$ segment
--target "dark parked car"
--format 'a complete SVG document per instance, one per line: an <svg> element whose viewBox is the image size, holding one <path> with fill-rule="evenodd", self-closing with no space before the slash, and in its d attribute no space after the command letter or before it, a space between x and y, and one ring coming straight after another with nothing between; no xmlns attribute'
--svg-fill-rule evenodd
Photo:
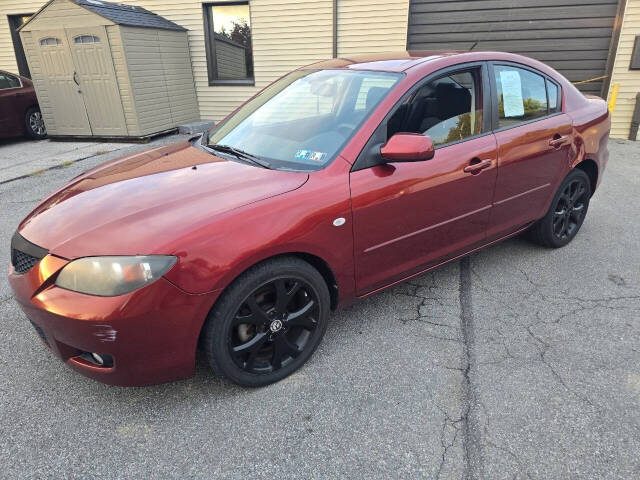
<svg viewBox="0 0 640 480"><path fill-rule="evenodd" d="M608 160L609 113L603 99L586 97L551 67L516 54L484 52L407 54L334 60L296 70L265 88L203 137L114 160L81 175L43 201L20 225L12 241L9 279L16 297L47 347L72 368L92 378L111 384L138 385L181 379L194 373L196 346L200 343L215 371L242 385L262 386L291 374L308 360L326 332L329 311L525 230L542 246L557 248L568 244L579 231Z"/></svg>
<svg viewBox="0 0 640 480"><path fill-rule="evenodd" d="M12 74L4 71L0 71L0 138L14 137L25 135L34 139L42 139L46 137L46 129L32 82L27 78Z"/></svg>

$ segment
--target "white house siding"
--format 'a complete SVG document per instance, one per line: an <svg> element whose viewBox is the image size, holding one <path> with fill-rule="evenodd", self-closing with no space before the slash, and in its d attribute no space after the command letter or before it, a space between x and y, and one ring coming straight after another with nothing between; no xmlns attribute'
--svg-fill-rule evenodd
<svg viewBox="0 0 640 480"><path fill-rule="evenodd" d="M631 119L634 110L636 93L640 93L640 70L629 70L629 66L634 44L635 36L640 34L640 0L627 0L621 30L618 47L613 69L610 87L610 92L614 84L618 83L619 87L616 105L612 117L611 138L628 138Z"/></svg>

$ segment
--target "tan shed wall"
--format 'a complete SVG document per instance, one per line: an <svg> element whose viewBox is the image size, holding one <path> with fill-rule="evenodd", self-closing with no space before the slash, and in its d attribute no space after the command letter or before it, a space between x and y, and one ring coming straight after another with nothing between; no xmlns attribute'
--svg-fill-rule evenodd
<svg viewBox="0 0 640 480"><path fill-rule="evenodd" d="M141 135L140 127L138 123L133 96L133 92L129 76L121 34L121 29L119 25L106 26L108 39L111 47L113 63L120 92L128 135L133 136L137 136Z"/></svg>
<svg viewBox="0 0 640 480"><path fill-rule="evenodd" d="M157 30L121 26L121 33L135 110L141 135L152 133L172 128L179 124L199 119L198 108L194 91L186 36L185 32Z"/></svg>
<svg viewBox="0 0 640 480"><path fill-rule="evenodd" d="M338 57L360 54L367 54L394 51L406 51L409 0L338 0Z"/></svg>
<svg viewBox="0 0 640 480"><path fill-rule="evenodd" d="M23 45L28 62L28 64L34 84L38 101L45 123L50 134L56 134L56 127L55 118L53 114L53 107L46 84L43 80L42 72L42 68L40 64L40 58L35 48L34 42L34 38L31 32L22 32L21 37Z"/></svg>
<svg viewBox="0 0 640 480"><path fill-rule="evenodd" d="M191 65L188 38L187 33L182 31L158 30L158 43L160 47L164 72L164 76L169 96L169 103L173 122L173 126L197 120L200 118Z"/></svg>
<svg viewBox="0 0 640 480"><path fill-rule="evenodd" d="M611 82L610 91L615 83L619 84L617 100L612 119L611 137L628 139L630 124L635 104L636 94L640 92L640 70L629 70L629 66L634 44L635 36L640 34L640 0L627 0L621 30L616 57L614 64Z"/></svg>

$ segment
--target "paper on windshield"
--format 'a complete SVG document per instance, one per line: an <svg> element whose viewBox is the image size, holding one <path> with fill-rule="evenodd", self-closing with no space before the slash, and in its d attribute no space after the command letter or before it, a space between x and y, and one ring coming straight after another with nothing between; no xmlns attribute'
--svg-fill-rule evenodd
<svg viewBox="0 0 640 480"><path fill-rule="evenodd" d="M500 73L500 77L502 89L504 113L505 117L518 117L524 115L524 107L521 83L519 72L515 70L502 70Z"/></svg>

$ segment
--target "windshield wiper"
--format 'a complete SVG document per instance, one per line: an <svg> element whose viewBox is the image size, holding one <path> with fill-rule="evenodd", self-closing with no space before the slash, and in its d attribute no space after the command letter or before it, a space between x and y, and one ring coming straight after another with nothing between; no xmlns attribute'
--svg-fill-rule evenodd
<svg viewBox="0 0 640 480"><path fill-rule="evenodd" d="M212 144L207 146L213 150L231 154L235 156L239 159L244 160L264 168L270 169L270 163L256 156L237 148L228 145L218 144Z"/></svg>

